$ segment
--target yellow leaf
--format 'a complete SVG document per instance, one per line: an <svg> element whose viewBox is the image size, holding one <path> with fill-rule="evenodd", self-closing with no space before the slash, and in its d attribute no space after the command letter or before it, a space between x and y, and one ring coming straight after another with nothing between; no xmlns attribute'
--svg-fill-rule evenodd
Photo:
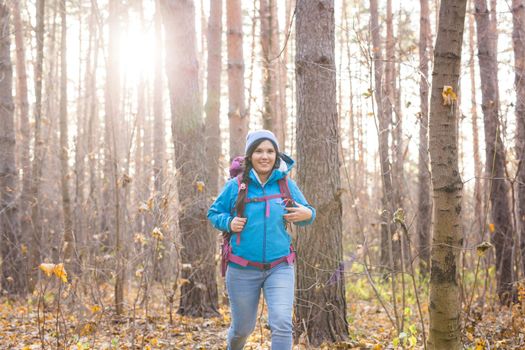
<svg viewBox="0 0 525 350"><path fill-rule="evenodd" d="M91 305L90 311L91 309L92 313L99 313L97 312L101 311L101 307L98 305L93 305L92 307Z"/></svg>
<svg viewBox="0 0 525 350"><path fill-rule="evenodd" d="M26 255L28 251L28 249L26 245L25 244L21 244L21 253L24 255Z"/></svg>
<svg viewBox="0 0 525 350"><path fill-rule="evenodd" d="M373 348L373 350L382 350L383 348L381 344L376 344Z"/></svg>
<svg viewBox="0 0 525 350"><path fill-rule="evenodd" d="M25 346L21 349L24 350L31 350L30 346Z"/></svg>
<svg viewBox="0 0 525 350"><path fill-rule="evenodd" d="M157 338L153 338L149 340L149 343L154 346L157 346L158 344L158 340Z"/></svg>
<svg viewBox="0 0 525 350"><path fill-rule="evenodd" d="M492 223L491 223L487 226L489 227L489 231L492 233L496 232L495 231L495 225Z"/></svg>
<svg viewBox="0 0 525 350"><path fill-rule="evenodd" d="M179 284L182 285L184 285L190 283L190 280L182 278L179 279Z"/></svg>
<svg viewBox="0 0 525 350"><path fill-rule="evenodd" d="M475 350L484 350L486 349L485 342L483 339L479 339L478 341L477 339Z"/></svg>
<svg viewBox="0 0 525 350"><path fill-rule="evenodd" d="M196 183L197 189L199 192L203 192L204 190L205 185L204 182L201 181L197 181Z"/></svg>
<svg viewBox="0 0 525 350"><path fill-rule="evenodd" d="M63 263L60 263L56 265L55 266L53 269L53 273L54 273L56 277L60 278L64 283L67 283L67 273L64 268Z"/></svg>
<svg viewBox="0 0 525 350"><path fill-rule="evenodd" d="M362 94L365 98L368 98L372 96L373 92L373 90L369 89Z"/></svg>
<svg viewBox="0 0 525 350"><path fill-rule="evenodd" d="M157 227L155 227L152 232L152 236L157 239L159 240L163 240L164 238L163 234L159 228Z"/></svg>
<svg viewBox="0 0 525 350"><path fill-rule="evenodd" d="M467 331L466 334L467 339L471 342L475 341L474 340L474 337L472 333Z"/></svg>
<svg viewBox="0 0 525 350"><path fill-rule="evenodd" d="M80 333L81 336L86 336L91 334L95 331L95 327L93 323L88 323L84 325L81 330Z"/></svg>
<svg viewBox="0 0 525 350"><path fill-rule="evenodd" d="M443 88L442 94L443 100L443 105L452 105L453 102L457 100L457 96L455 92L453 90L452 86L448 86L446 84Z"/></svg>
<svg viewBox="0 0 525 350"><path fill-rule="evenodd" d="M43 263L39 265L40 270L42 270L46 275L46 276L50 277L53 272L55 265L56 264L47 263Z"/></svg>

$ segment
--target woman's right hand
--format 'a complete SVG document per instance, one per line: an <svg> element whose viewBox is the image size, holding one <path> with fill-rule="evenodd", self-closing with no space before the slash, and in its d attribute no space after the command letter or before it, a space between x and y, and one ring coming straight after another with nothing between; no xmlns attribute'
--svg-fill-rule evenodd
<svg viewBox="0 0 525 350"><path fill-rule="evenodd" d="M245 225L247 220L246 218L238 217L234 217L231 222L230 225L230 230L235 233L238 233L242 231Z"/></svg>

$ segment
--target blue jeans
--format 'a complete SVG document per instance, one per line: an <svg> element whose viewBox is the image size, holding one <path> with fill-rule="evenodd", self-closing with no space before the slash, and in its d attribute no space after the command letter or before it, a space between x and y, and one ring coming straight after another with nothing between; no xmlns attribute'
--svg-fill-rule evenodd
<svg viewBox="0 0 525 350"><path fill-rule="evenodd" d="M294 294L294 266L283 263L267 271L237 268L229 266L226 273L226 285L229 296L232 319L228 335L228 350L241 350L245 344L247 339L254 329L256 324L257 313L261 288L263 291L268 310L268 318L271 331L271 350L292 350L292 313Z"/></svg>

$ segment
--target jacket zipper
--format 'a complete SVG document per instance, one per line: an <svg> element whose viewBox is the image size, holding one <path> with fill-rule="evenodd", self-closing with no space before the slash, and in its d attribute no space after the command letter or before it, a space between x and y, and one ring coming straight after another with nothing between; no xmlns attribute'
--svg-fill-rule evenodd
<svg viewBox="0 0 525 350"><path fill-rule="evenodd" d="M262 255L263 261L261 262L265 263L266 261L266 255L265 257L266 249L266 234L267 234L266 230L267 220L266 215L264 215L264 225L263 244L263 253ZM263 193L263 197L266 196L264 186L262 186ZM265 206L270 204L268 202L268 201L265 201ZM266 206L264 209L265 213L266 211Z"/></svg>

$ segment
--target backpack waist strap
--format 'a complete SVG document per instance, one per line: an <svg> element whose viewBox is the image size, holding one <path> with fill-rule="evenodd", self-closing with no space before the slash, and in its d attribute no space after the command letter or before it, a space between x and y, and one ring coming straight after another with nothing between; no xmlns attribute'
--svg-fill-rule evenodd
<svg viewBox="0 0 525 350"><path fill-rule="evenodd" d="M226 261L232 262L244 267L249 266L255 267L259 269L264 271L269 270L273 268L283 262L287 262L289 265L295 262L296 256L295 252L292 246L290 246L290 253L286 256L280 258L270 263L262 263L251 261L235 255L231 251L231 247L227 255Z"/></svg>

